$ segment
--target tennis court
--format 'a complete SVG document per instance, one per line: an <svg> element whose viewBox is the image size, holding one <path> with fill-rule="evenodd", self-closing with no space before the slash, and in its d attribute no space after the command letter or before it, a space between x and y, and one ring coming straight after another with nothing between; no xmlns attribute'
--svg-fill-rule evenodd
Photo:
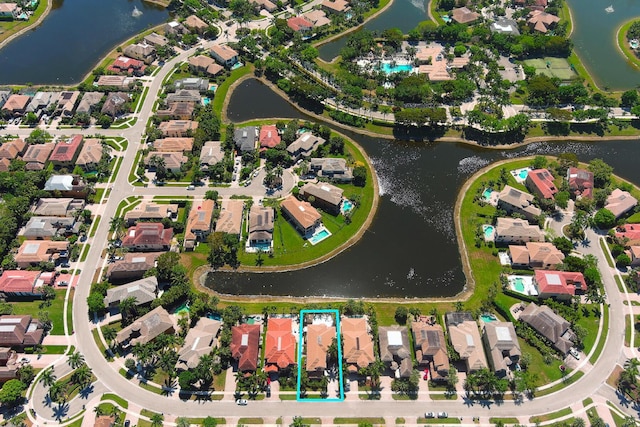
<svg viewBox="0 0 640 427"><path fill-rule="evenodd" d="M535 68L537 74L544 74L550 77L556 77L562 80L570 80L578 76L572 68L568 61L564 58L548 57L543 58L540 58L525 60L524 63Z"/></svg>

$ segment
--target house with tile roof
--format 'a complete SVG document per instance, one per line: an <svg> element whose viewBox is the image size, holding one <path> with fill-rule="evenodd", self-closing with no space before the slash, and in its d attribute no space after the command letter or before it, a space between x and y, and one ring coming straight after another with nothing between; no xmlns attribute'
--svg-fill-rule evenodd
<svg viewBox="0 0 640 427"><path fill-rule="evenodd" d="M573 346L576 339L575 333L570 328L570 323L545 305L539 306L534 303L529 303L520 314L520 319L535 330L549 341L555 349L566 355Z"/></svg>
<svg viewBox="0 0 640 427"><path fill-rule="evenodd" d="M291 221L295 228L305 237L310 236L321 223L322 218L320 214L309 202L304 201L300 201L292 195L289 195L280 205L283 216Z"/></svg>
<svg viewBox="0 0 640 427"><path fill-rule="evenodd" d="M106 272L106 278L112 283L117 282L119 283L142 278L147 271L155 267L157 258L164 252L153 252L137 253L129 252L124 254L123 259L109 263Z"/></svg>
<svg viewBox="0 0 640 427"><path fill-rule="evenodd" d="M41 344L44 337L44 330L42 325L38 319L34 319L29 315L0 315L0 347L7 347L20 349Z"/></svg>
<svg viewBox="0 0 640 427"><path fill-rule="evenodd" d="M166 46L169 42L169 40L165 37L154 32L150 34L149 34L144 37L144 40L147 44L152 45L156 47L162 47Z"/></svg>
<svg viewBox="0 0 640 427"><path fill-rule="evenodd" d="M29 104L26 109L26 112L33 112L39 117L43 114L46 109L47 111L50 105L55 106L60 95L60 93L58 92L38 91L32 98Z"/></svg>
<svg viewBox="0 0 640 427"><path fill-rule="evenodd" d="M12 94L7 100L4 104L1 109L3 115L6 116L15 117L22 116L26 111L26 109L30 102L31 98L27 95Z"/></svg>
<svg viewBox="0 0 640 427"><path fill-rule="evenodd" d="M35 204L32 209L32 213L36 216L48 216L67 217L74 216L76 211L84 209L85 205L85 201L81 199L63 198L40 198Z"/></svg>
<svg viewBox="0 0 640 427"><path fill-rule="evenodd" d="M195 102L172 102L167 104L166 108L157 110L156 113L157 116L162 119L167 118L175 120L188 120L192 117L195 110Z"/></svg>
<svg viewBox="0 0 640 427"><path fill-rule="evenodd" d="M16 254L14 255L14 259L18 267L22 269L24 268L35 267L44 262L55 262L62 258L61 253L67 253L69 246L69 242L65 240L63 241L37 240L25 240L18 249Z"/></svg>
<svg viewBox="0 0 640 427"><path fill-rule="evenodd" d="M229 68L238 62L238 52L233 49L227 45L214 44L210 49L210 53L213 58L220 64L228 68Z"/></svg>
<svg viewBox="0 0 640 427"><path fill-rule="evenodd" d="M270 148L275 148L281 142L281 138L275 125L263 125L260 129L259 139L260 147L265 149Z"/></svg>
<svg viewBox="0 0 640 427"><path fill-rule="evenodd" d="M144 75L146 68L144 61L126 56L119 56L112 64L107 67L107 71L116 74L120 74L140 76Z"/></svg>
<svg viewBox="0 0 640 427"><path fill-rule="evenodd" d="M76 113L84 113L89 114L93 111L95 106L100 103L104 96L104 93L100 92L85 92L82 97L76 109Z"/></svg>
<svg viewBox="0 0 640 427"><path fill-rule="evenodd" d="M138 306L149 304L157 297L158 289L158 282L156 276L151 276L149 277L143 278L127 284L108 289L107 294L104 298L104 305L108 308L117 308L123 299L131 298L135 298L135 305Z"/></svg>
<svg viewBox="0 0 640 427"><path fill-rule="evenodd" d="M170 121L161 122L158 128L162 133L164 137L187 137L191 135L198 127L198 122L189 120L168 120Z"/></svg>
<svg viewBox="0 0 640 427"><path fill-rule="evenodd" d="M174 102L192 102L197 103L201 101L200 93L196 90L187 90L181 89L167 95L166 100L167 104Z"/></svg>
<svg viewBox="0 0 640 427"><path fill-rule="evenodd" d="M303 14L304 18L313 23L314 28L318 28L327 25L331 24L331 20L327 16L324 10L318 9L313 9Z"/></svg>
<svg viewBox="0 0 640 427"><path fill-rule="evenodd" d="M594 177L593 172L587 170L574 167L569 167L567 170L567 174L566 178L569 186L569 189L574 196L579 197L585 197L589 198L593 197L594 181Z"/></svg>
<svg viewBox="0 0 640 427"><path fill-rule="evenodd" d="M538 298L541 300L552 298L569 301L576 295L581 295L585 293L587 289L587 285L584 277L582 273L578 272L554 271L536 270L533 282L538 291Z"/></svg>
<svg viewBox="0 0 640 427"><path fill-rule="evenodd" d="M345 317L343 316L340 323L340 332L342 336L343 358L347 366L347 371L351 373L356 373L361 369L366 368L376 360L374 353L374 347L366 317Z"/></svg>
<svg viewBox="0 0 640 427"><path fill-rule="evenodd" d="M154 148L158 151L165 152L189 152L193 149L194 138L190 137L170 137L166 138L157 139L152 143Z"/></svg>
<svg viewBox="0 0 640 427"><path fill-rule="evenodd" d="M219 216L215 226L215 232L220 232L239 235L241 232L244 213L244 201L231 199L229 200L223 200L222 202Z"/></svg>
<svg viewBox="0 0 640 427"><path fill-rule="evenodd" d="M294 366L296 362L296 348L297 342L293 332L293 323L291 318L278 318L269 316L267 324L267 329L265 342L264 371L268 373L285 371Z"/></svg>
<svg viewBox="0 0 640 427"><path fill-rule="evenodd" d="M8 347L0 347L0 384L13 379L17 378L17 372L21 365L18 362L18 357L17 352Z"/></svg>
<svg viewBox="0 0 640 427"><path fill-rule="evenodd" d="M195 369L198 365L202 356L211 354L212 350L218 346L218 342L217 337L222 324L219 320L211 319L207 317L201 317L194 327L190 328L185 338L184 343L178 353L178 360L175 367L179 371L185 371L191 369Z"/></svg>
<svg viewBox="0 0 640 427"><path fill-rule="evenodd" d="M10 169L11 163L12 161L6 158L0 158L0 172L8 172Z"/></svg>
<svg viewBox="0 0 640 427"><path fill-rule="evenodd" d="M79 91L62 91L59 96L57 102L55 113L63 117L72 117L74 113L76 105L81 94Z"/></svg>
<svg viewBox="0 0 640 427"><path fill-rule="evenodd" d="M126 234L122 240L122 247L129 249L131 251L138 251L142 252L147 251L167 251L170 249L173 236L173 228L164 228L163 223L145 222L141 222L129 228Z"/></svg>
<svg viewBox="0 0 640 427"><path fill-rule="evenodd" d="M335 14L342 14L350 10L350 6L348 0L324 0L321 4L321 8L328 13Z"/></svg>
<svg viewBox="0 0 640 427"><path fill-rule="evenodd" d="M554 176L546 169L536 169L528 172L525 184L527 188L541 199L554 199L554 195L557 194L558 190L554 183Z"/></svg>
<svg viewBox="0 0 640 427"><path fill-rule="evenodd" d="M518 245L509 245L509 255L511 259L511 264L513 268L525 268L551 270L555 270L559 264L560 266L564 259L564 254L560 251L550 242L527 242L524 246Z"/></svg>
<svg viewBox="0 0 640 427"><path fill-rule="evenodd" d="M136 79L125 75L103 75L98 77L98 79L95 83L96 86L101 87L113 88L122 91L126 91L131 90L135 83Z"/></svg>
<svg viewBox="0 0 640 427"><path fill-rule="evenodd" d="M238 371L245 372L252 372L256 370L258 365L258 359L260 347L260 325L256 324L242 324L237 326L232 326L232 340L230 346L232 358L237 361Z"/></svg>
<svg viewBox="0 0 640 427"><path fill-rule="evenodd" d="M64 197L70 197L83 198L87 196L89 189L83 178L77 175L71 175L67 174L65 175L51 175L45 183L44 190L52 193L52 195L60 195Z"/></svg>
<svg viewBox="0 0 640 427"><path fill-rule="evenodd" d="M287 19L287 25L291 30L295 32L306 33L312 31L314 26L312 22L303 16L294 16Z"/></svg>
<svg viewBox="0 0 640 427"><path fill-rule="evenodd" d="M523 215L528 221L536 221L542 212L540 208L536 207L533 203L534 197L530 194L507 185L505 186L498 196L498 208L505 210L508 214L517 213Z"/></svg>
<svg viewBox="0 0 640 427"><path fill-rule="evenodd" d="M198 73L204 73L209 75L214 76L220 73L224 68L224 67L216 63L215 60L207 56L202 55L199 55L188 58L188 63L191 70Z"/></svg>
<svg viewBox="0 0 640 427"><path fill-rule="evenodd" d="M479 19L481 15L479 13L472 11L466 7L461 7L459 8L453 8L451 15L451 19L456 22L462 24L469 24L474 22Z"/></svg>
<svg viewBox="0 0 640 427"><path fill-rule="evenodd" d="M3 20L12 20L16 18L19 12L19 8L17 3L9 2L0 3L0 18L3 18Z"/></svg>
<svg viewBox="0 0 640 427"><path fill-rule="evenodd" d="M550 30L554 28L561 19L556 16L551 14L540 10L533 10L529 13L529 17L527 23L532 30L542 33L546 33Z"/></svg>
<svg viewBox="0 0 640 427"><path fill-rule="evenodd" d="M146 64L151 64L155 60L156 56L156 50L154 46L143 41L144 42L132 44L127 46L122 50L125 56L144 62Z"/></svg>
<svg viewBox="0 0 640 427"><path fill-rule="evenodd" d="M324 138L314 135L310 132L305 132L292 143L287 147L287 150L294 160L297 160L303 157L308 157L317 149L327 141Z"/></svg>
<svg viewBox="0 0 640 427"><path fill-rule="evenodd" d="M477 323L473 319L469 313L463 312L458 316L453 316L449 313L445 316L445 320L449 336L451 343L461 360L465 362L467 373L477 371L483 369L488 368L488 363L484 352L481 338Z"/></svg>
<svg viewBox="0 0 640 427"><path fill-rule="evenodd" d="M616 238L621 239L626 239L626 244L631 246L640 245L640 224L624 224L617 227L615 234Z"/></svg>
<svg viewBox="0 0 640 427"><path fill-rule="evenodd" d="M195 33L202 34L207 31L210 26L196 15L190 15L184 20L183 24L190 30Z"/></svg>
<svg viewBox="0 0 640 427"><path fill-rule="evenodd" d="M174 334L176 329L173 320L167 311L161 305L141 317L117 333L115 341L124 349L130 348L139 343L144 344L149 343L162 334Z"/></svg>
<svg viewBox="0 0 640 427"><path fill-rule="evenodd" d="M383 362L401 378L409 378L413 370L413 364L411 356L411 351L407 327L395 325L386 327L380 326L378 329L378 336L380 353L380 357Z"/></svg>
<svg viewBox="0 0 640 427"><path fill-rule="evenodd" d="M200 92L208 91L209 87L209 80L205 78L197 77L187 77L174 81L173 86L178 90L182 89L191 90L197 90Z"/></svg>
<svg viewBox="0 0 640 427"><path fill-rule="evenodd" d="M192 205L184 232L184 245L185 249L193 249L198 241L205 241L211 232L212 230L212 222L215 206L215 201L207 199L203 201L195 201Z"/></svg>
<svg viewBox="0 0 640 427"><path fill-rule="evenodd" d="M25 153L22 157L22 161L26 162L25 169L28 170L43 170L49 158L55 147L55 143L46 143L44 144L33 144L28 146Z"/></svg>
<svg viewBox="0 0 640 427"><path fill-rule="evenodd" d="M332 181L344 183L353 181L353 170L347 166L346 158L310 158L310 170L320 178L324 178Z"/></svg>
<svg viewBox="0 0 640 427"><path fill-rule="evenodd" d="M328 350L336 336L336 330L335 326L330 326L324 323L318 323L316 324L310 324L306 326L306 338L305 355L306 359L305 364L305 368L309 376L315 378L324 376L324 372L327 368Z"/></svg>
<svg viewBox="0 0 640 427"><path fill-rule="evenodd" d="M531 225L526 219L508 218L501 218L503 217L497 219L494 241L497 243L520 243L520 244L528 242L544 242L545 238L545 233L536 225Z"/></svg>
<svg viewBox="0 0 640 427"><path fill-rule="evenodd" d="M629 192L616 188L611 193L607 198L605 205L605 209L607 209L613 213L617 219L629 212L636 207L637 201Z"/></svg>
<svg viewBox="0 0 640 427"><path fill-rule="evenodd" d="M222 141L206 141L203 146L200 155L200 166L201 170L205 171L209 171L209 168L213 166L223 160L225 156L225 153L222 147Z"/></svg>
<svg viewBox="0 0 640 427"><path fill-rule="evenodd" d="M420 368L428 368L431 376L431 381L446 381L448 377L450 367L446 341L442 327L434 321L430 322L424 320L411 322L411 327L416 355L416 359Z"/></svg>
<svg viewBox="0 0 640 427"><path fill-rule="evenodd" d="M148 200L144 200L132 209L126 212L124 216L125 221L128 225L132 225L139 221L160 221L164 218L172 218L177 215L179 207L177 204L166 204L156 203Z"/></svg>
<svg viewBox="0 0 640 427"><path fill-rule="evenodd" d="M271 207L252 205L249 214L249 237L248 241L250 246L263 245L267 244L271 245L273 240L274 220L274 209Z"/></svg>
<svg viewBox="0 0 640 427"><path fill-rule="evenodd" d="M107 97L101 109L101 113L109 116L115 118L129 112L128 104L130 100L129 94L122 92L110 92Z"/></svg>
<svg viewBox="0 0 640 427"><path fill-rule="evenodd" d="M176 21L173 21L166 23L163 28L164 34L180 35L189 34L189 30L183 25L180 23Z"/></svg>
<svg viewBox="0 0 640 427"><path fill-rule="evenodd" d="M179 152L167 152L153 151L148 153L144 160L144 164L148 167L149 171L155 171L156 169L151 160L155 157L161 158L164 162L164 166L166 170L173 172L179 172L183 164L185 164L188 160L187 156Z"/></svg>
<svg viewBox="0 0 640 427"><path fill-rule="evenodd" d="M49 161L58 167L74 167L84 140L82 135L78 134L67 140L62 140L57 143L54 148L53 151L49 157Z"/></svg>
<svg viewBox="0 0 640 427"><path fill-rule="evenodd" d="M23 155L27 149L27 145L25 141L19 138L6 142L0 146L0 158L5 158L11 160L15 159Z"/></svg>
<svg viewBox="0 0 640 427"><path fill-rule="evenodd" d="M276 11L277 7L278 6L269 0L251 0L250 3L254 5L257 10L264 9L270 12L272 12Z"/></svg>
<svg viewBox="0 0 640 427"><path fill-rule="evenodd" d="M86 171L95 171L102 157L104 150L102 140L95 138L86 139L77 159L76 164Z"/></svg>
<svg viewBox="0 0 640 427"><path fill-rule="evenodd" d="M299 195L303 200L308 201L312 200L311 204L315 207L335 215L339 214L343 196L343 190L340 188L325 182L312 183L314 182L308 182L300 188Z"/></svg>
<svg viewBox="0 0 640 427"><path fill-rule="evenodd" d="M516 370L521 354L521 350L513 323L509 322L485 322L483 328L483 340L488 354L491 367L494 373L500 378L510 375L512 370Z"/></svg>
<svg viewBox="0 0 640 427"><path fill-rule="evenodd" d="M17 297L41 297L43 286L52 286L55 282L56 273L24 270L5 270L0 277L0 297L4 298Z"/></svg>

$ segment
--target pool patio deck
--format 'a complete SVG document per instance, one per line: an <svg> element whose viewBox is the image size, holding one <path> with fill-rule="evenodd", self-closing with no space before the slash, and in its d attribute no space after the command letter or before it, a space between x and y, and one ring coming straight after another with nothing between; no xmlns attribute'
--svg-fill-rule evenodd
<svg viewBox="0 0 640 427"><path fill-rule="evenodd" d="M507 276L510 288L515 292L528 296L536 296L539 294L537 289L533 283L533 276L514 275ZM523 287L522 289L517 289L517 283L518 279Z"/></svg>

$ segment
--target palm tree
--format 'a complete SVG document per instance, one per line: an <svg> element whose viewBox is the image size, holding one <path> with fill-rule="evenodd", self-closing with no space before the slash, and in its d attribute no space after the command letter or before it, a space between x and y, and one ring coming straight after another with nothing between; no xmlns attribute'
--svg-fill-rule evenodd
<svg viewBox="0 0 640 427"><path fill-rule="evenodd" d="M160 427L162 426L164 421L164 417L163 415L158 413L154 413L150 418L151 422L151 425L154 427Z"/></svg>
<svg viewBox="0 0 640 427"><path fill-rule="evenodd" d="M137 312L137 307L136 303L137 301L136 297L128 297L120 301L120 311L124 320L128 320L129 317L133 315Z"/></svg>
<svg viewBox="0 0 640 427"><path fill-rule="evenodd" d="M640 360L636 358L632 358L627 360L624 365L624 369L628 371L632 376L636 377L640 374L639 372L640 364Z"/></svg>
<svg viewBox="0 0 640 427"><path fill-rule="evenodd" d="M55 374L54 375L54 371L53 367L49 367L49 368L45 370L42 374L39 381L47 387L51 387L56 382L57 378Z"/></svg>
<svg viewBox="0 0 640 427"><path fill-rule="evenodd" d="M74 382L78 383L83 387L89 384L92 378L92 372L90 368L86 364L82 364L73 374Z"/></svg>
<svg viewBox="0 0 640 427"><path fill-rule="evenodd" d="M125 225L124 218L122 217L113 217L110 221L110 231L114 232L116 236L117 239L121 239L119 238L122 237L124 231Z"/></svg>
<svg viewBox="0 0 640 427"><path fill-rule="evenodd" d="M117 336L117 332L114 328L109 326L105 326L102 330L102 332L104 339L108 342L110 346L113 346L114 340L115 340Z"/></svg>
<svg viewBox="0 0 640 427"><path fill-rule="evenodd" d="M179 427L189 427L190 425L190 424L189 420L185 417L179 417L177 418L176 419L176 426Z"/></svg>
<svg viewBox="0 0 640 427"><path fill-rule="evenodd" d="M69 356L67 362L69 366L73 369L75 369L79 367L84 364L84 356L76 350L74 353Z"/></svg>

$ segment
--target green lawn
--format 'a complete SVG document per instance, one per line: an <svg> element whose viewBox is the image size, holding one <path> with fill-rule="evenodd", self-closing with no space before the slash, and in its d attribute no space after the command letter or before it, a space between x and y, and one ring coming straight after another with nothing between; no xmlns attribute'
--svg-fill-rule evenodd
<svg viewBox="0 0 640 427"><path fill-rule="evenodd" d="M228 91L230 86L237 80L253 72L253 65L247 65L242 67L235 70L231 71L230 75L216 90L215 96L213 102L213 110L219 115L221 114L223 105Z"/></svg>
<svg viewBox="0 0 640 427"><path fill-rule="evenodd" d="M590 362L593 363L598 359L605 345L606 333L608 331L609 313L609 309L607 305L604 305L603 322L603 331L605 331L601 336L599 341L597 344L593 354L590 359Z"/></svg>
<svg viewBox="0 0 640 427"><path fill-rule="evenodd" d="M541 422L544 421L548 421L562 417L568 415L570 415L572 412L571 408L565 408L563 409L555 412L533 417L530 418L530 422L535 423Z"/></svg>
<svg viewBox="0 0 640 427"><path fill-rule="evenodd" d="M334 424L358 424L362 423L379 424L385 424L384 418L380 417L335 417L333 421Z"/></svg>
<svg viewBox="0 0 640 427"><path fill-rule="evenodd" d="M101 401L102 400L111 400L117 403L121 407L125 409L128 409L128 401L127 401L121 397L115 394L109 393L105 393L102 397Z"/></svg>
<svg viewBox="0 0 640 427"><path fill-rule="evenodd" d="M63 311L64 305L64 298L66 293L66 289L60 289L55 291L56 296L51 302L51 306L42 308L39 307L42 301L38 299L31 301L12 302L13 310L14 314L24 315L25 314L31 315L32 317L37 318L40 311L48 311L52 324L51 335L64 335L64 315Z"/></svg>
<svg viewBox="0 0 640 427"><path fill-rule="evenodd" d="M589 353L595 343L599 325L599 317L595 316L594 309L599 309L598 305L592 304L583 304L582 306L583 316L581 316L577 323L588 331L587 337L584 340L583 344L585 353ZM604 335L600 338L604 339Z"/></svg>

